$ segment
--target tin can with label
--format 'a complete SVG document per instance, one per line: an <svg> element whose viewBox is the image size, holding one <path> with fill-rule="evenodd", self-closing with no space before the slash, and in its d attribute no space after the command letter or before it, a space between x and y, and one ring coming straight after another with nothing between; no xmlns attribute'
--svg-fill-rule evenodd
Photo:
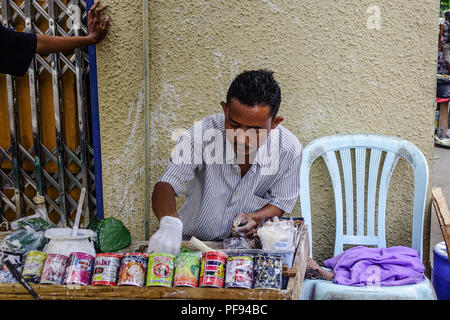
<svg viewBox="0 0 450 320"><path fill-rule="evenodd" d="M227 255L220 252L212 251L204 252L202 256L200 275L199 286L202 287L212 287L223 288L225 279L225 272Z"/></svg>
<svg viewBox="0 0 450 320"><path fill-rule="evenodd" d="M254 289L273 289L280 290L282 287L282 257L275 255L266 253L262 253L254 257Z"/></svg>
<svg viewBox="0 0 450 320"><path fill-rule="evenodd" d="M110 253L101 253L96 255L94 264L94 268L92 281L92 285L104 285L115 286L117 283L118 273L120 266L120 260L122 256L120 254Z"/></svg>
<svg viewBox="0 0 450 320"><path fill-rule="evenodd" d="M118 286L125 285L143 287L145 283L145 278L147 269L148 261L148 255L143 253L134 252L130 252L125 254L122 259L119 274Z"/></svg>
<svg viewBox="0 0 450 320"><path fill-rule="evenodd" d="M43 269L40 281L41 284L62 284L64 280L66 268L69 260L67 256L59 254L52 254L48 253Z"/></svg>
<svg viewBox="0 0 450 320"><path fill-rule="evenodd" d="M226 288L244 288L251 289L253 286L253 257L250 255L241 255L239 256L232 256L227 258L226 272L225 285Z"/></svg>
<svg viewBox="0 0 450 320"><path fill-rule="evenodd" d="M171 287L173 282L175 266L175 256L171 254L161 253L154 253L149 255L148 267L147 276L146 286L160 286Z"/></svg>
<svg viewBox="0 0 450 320"><path fill-rule="evenodd" d="M64 284L68 284L89 285L91 280L92 273L94 261L95 257L89 254L84 253L80 252L72 252L69 257L69 261L67 266Z"/></svg>
<svg viewBox="0 0 450 320"><path fill-rule="evenodd" d="M23 269L22 274L25 280L29 282L35 283L39 283L47 255L45 252L39 251L29 251L27 255L25 264Z"/></svg>
<svg viewBox="0 0 450 320"><path fill-rule="evenodd" d="M201 252L194 252L190 253L188 252L186 253L181 253L176 257L175 268L174 280L173 287L181 286L192 287L197 287L198 285L200 269L201 257L202 257Z"/></svg>

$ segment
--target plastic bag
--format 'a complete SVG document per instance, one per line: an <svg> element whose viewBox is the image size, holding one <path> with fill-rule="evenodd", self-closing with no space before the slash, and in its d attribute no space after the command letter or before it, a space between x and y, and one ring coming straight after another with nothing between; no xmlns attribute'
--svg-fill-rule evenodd
<svg viewBox="0 0 450 320"><path fill-rule="evenodd" d="M278 217L274 217L273 221L267 220L262 227L258 228L257 233L261 241L263 249L268 250L291 249L295 248L295 242L296 230L293 219L287 219L279 220Z"/></svg>
<svg viewBox="0 0 450 320"><path fill-rule="evenodd" d="M26 217L29 219L24 219L16 222L20 229L21 228L25 228L25 226L28 226L32 228L36 231L41 231L46 230L51 227L51 225L41 217L30 218Z"/></svg>
<svg viewBox="0 0 450 320"><path fill-rule="evenodd" d="M130 245L131 241L131 235L129 231L119 219L111 217L101 220L94 218L91 222L87 228L93 230L96 234L94 241L95 247L97 252L114 252L118 250L122 249Z"/></svg>
<svg viewBox="0 0 450 320"><path fill-rule="evenodd" d="M9 235L4 238L4 242L8 250L9 251L14 253L25 254L29 251L34 250L41 251L49 240L45 238L45 231L37 231L32 227L26 224L24 227L13 233Z"/></svg>
<svg viewBox="0 0 450 320"><path fill-rule="evenodd" d="M33 199L36 205L35 214L21 218L12 222L11 225L12 230L17 230L3 238L1 245L4 251L9 251L13 253L24 254L32 250L42 250L49 240L45 236L45 231L50 228L56 225L49 219L45 205L45 198L42 196L37 196Z"/></svg>
<svg viewBox="0 0 450 320"><path fill-rule="evenodd" d="M231 238L227 238L223 239L223 248L226 249L260 249L261 247L257 237L229 237Z"/></svg>
<svg viewBox="0 0 450 320"><path fill-rule="evenodd" d="M33 200L35 201L36 207L35 213L33 215L27 216L11 222L11 229L15 230L23 228L27 225L31 227L36 231L41 231L46 230L50 228L56 227L56 225L49 219L46 208L45 203L45 198L41 196L36 196Z"/></svg>

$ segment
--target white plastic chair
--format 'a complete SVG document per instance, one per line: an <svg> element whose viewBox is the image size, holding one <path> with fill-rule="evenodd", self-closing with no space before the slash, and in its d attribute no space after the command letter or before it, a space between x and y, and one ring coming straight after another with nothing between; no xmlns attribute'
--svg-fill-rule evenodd
<svg viewBox="0 0 450 320"><path fill-rule="evenodd" d="M304 148L300 173L300 202L301 214L308 226L310 253L312 258L312 235L309 179L311 166L318 157L323 157L331 177L334 193L336 216L336 227L334 257L344 251L344 245L353 245L376 246L380 248L386 248L385 225L385 214L387 194L391 175L400 157L406 159L412 167L414 174L414 196L412 234L412 247L418 251L422 260L423 253L423 222L428 182L428 167L425 157L417 147L408 141L395 137L383 135L355 134L343 134L323 137L313 141ZM427 279L418 284L388 287L389 286L369 286L357 287L334 284L333 281L305 279L302 286L301 299L437 299L431 282ZM356 229L354 225L353 162L355 166L356 184ZM337 158L337 153L341 159L345 197L345 203L343 199L341 176ZM366 151L370 149L369 158L369 171L366 185ZM378 193L376 199L379 170L381 170ZM384 152L385 157L381 169L379 164ZM352 150L353 148L355 161L352 161ZM367 199L364 198L367 185ZM375 210L378 200L377 217ZM346 227L344 231L344 218Z"/></svg>

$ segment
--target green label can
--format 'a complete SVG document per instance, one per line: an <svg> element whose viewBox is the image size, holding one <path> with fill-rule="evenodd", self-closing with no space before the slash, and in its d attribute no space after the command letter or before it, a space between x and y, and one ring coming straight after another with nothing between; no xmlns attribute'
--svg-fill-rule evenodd
<svg viewBox="0 0 450 320"><path fill-rule="evenodd" d="M171 287L173 282L175 265L175 256L171 254L161 253L155 253L149 255L148 265L146 286L160 286Z"/></svg>
<svg viewBox="0 0 450 320"><path fill-rule="evenodd" d="M201 258L201 252L197 253L193 252L194 253L181 253L176 257L175 268L173 287L181 286L192 287L197 287L199 278Z"/></svg>
<svg viewBox="0 0 450 320"><path fill-rule="evenodd" d="M44 265L47 257L47 255L45 252L37 251L29 251L27 255L26 261L23 269L22 274L25 280L29 282L35 283L39 283Z"/></svg>

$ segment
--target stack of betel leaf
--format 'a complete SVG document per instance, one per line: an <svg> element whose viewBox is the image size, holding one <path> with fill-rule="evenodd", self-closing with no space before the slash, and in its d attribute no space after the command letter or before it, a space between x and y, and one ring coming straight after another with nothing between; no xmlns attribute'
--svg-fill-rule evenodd
<svg viewBox="0 0 450 320"><path fill-rule="evenodd" d="M121 221L113 217L107 218L101 220L96 217L95 216L90 223L87 228L92 230L97 234L94 240L96 252L114 252L118 250L122 249L130 245L131 241L131 235L129 231Z"/></svg>

